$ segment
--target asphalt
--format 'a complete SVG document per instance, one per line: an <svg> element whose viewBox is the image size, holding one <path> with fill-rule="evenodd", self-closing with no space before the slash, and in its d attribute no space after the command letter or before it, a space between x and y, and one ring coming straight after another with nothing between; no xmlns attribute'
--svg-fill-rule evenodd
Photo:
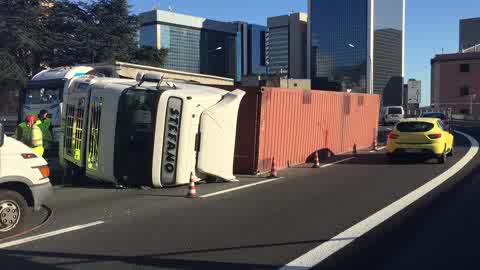
<svg viewBox="0 0 480 270"><path fill-rule="evenodd" d="M383 153L362 152L357 158L322 169L313 169L306 166L285 170L280 173L282 179L209 198L185 199L186 188L155 190L117 190L107 187L57 188L55 195L47 204L53 211L53 216L45 226L30 235L36 235L72 226L103 220L104 224L2 249L0 253L0 258L5 269L226 269L276 269L282 266L426 183L452 166L465 154L469 147L468 140L457 135L455 156L443 165L419 161L401 162L393 164L386 162ZM406 240L416 239L409 231L403 232L402 228L413 219L424 220L416 214L433 205L436 200L467 181L478 164L477 158L443 187L423 200L328 259L316 268L357 269L383 268L397 265L395 258L407 266L407 261L402 260L402 254L409 255L409 246L405 244ZM198 186L198 191L201 195L266 180L261 178L242 178L240 184L206 184ZM392 252L388 259L380 257L388 251ZM350 156L334 157L338 161ZM451 223L456 219L450 218Z"/></svg>
<svg viewBox="0 0 480 270"><path fill-rule="evenodd" d="M478 250L480 219L477 214L480 210L480 161L478 156L447 183L441 186L435 193L428 196L368 235L357 241L348 248L338 253L322 264L317 266L316 269L452 269L478 269ZM475 128L469 123L458 128L479 140L480 136L480 128Z"/></svg>

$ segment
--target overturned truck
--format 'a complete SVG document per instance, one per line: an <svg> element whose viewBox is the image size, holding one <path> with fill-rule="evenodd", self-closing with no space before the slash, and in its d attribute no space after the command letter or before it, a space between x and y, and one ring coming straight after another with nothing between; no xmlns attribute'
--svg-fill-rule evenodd
<svg viewBox="0 0 480 270"><path fill-rule="evenodd" d="M125 185L146 185L158 188L188 184L191 174L196 181L203 179L220 179L228 181L234 180L233 165L237 119L240 102L245 93L240 90L230 91L177 81L163 81L160 76L153 74L139 74L137 80L102 78L91 76L74 77L65 96L60 147L60 158L67 172L77 181L84 175L91 179Z"/></svg>

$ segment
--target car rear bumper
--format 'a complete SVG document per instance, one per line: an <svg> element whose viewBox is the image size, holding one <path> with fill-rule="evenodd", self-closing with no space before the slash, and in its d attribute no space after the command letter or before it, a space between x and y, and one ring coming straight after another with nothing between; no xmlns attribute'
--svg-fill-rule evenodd
<svg viewBox="0 0 480 270"><path fill-rule="evenodd" d="M411 157L428 158L436 158L441 156L441 154L436 154L433 150L429 149L414 149L419 152L411 152L412 149L406 149L398 148L392 152L387 152L387 156L393 158Z"/></svg>
<svg viewBox="0 0 480 270"><path fill-rule="evenodd" d="M444 153L445 147L443 143L419 144L406 144L396 143L389 140L387 143L387 151L389 155L396 156L416 156L435 157L439 157Z"/></svg>

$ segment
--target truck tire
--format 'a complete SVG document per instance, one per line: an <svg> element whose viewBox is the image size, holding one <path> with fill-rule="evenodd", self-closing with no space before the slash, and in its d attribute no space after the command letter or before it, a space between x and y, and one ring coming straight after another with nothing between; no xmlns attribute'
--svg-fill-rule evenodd
<svg viewBox="0 0 480 270"><path fill-rule="evenodd" d="M27 219L29 215L29 208L27 203L25 199L22 195L17 192L10 190L0 190L0 239L9 236L14 235L22 231L25 225Z"/></svg>

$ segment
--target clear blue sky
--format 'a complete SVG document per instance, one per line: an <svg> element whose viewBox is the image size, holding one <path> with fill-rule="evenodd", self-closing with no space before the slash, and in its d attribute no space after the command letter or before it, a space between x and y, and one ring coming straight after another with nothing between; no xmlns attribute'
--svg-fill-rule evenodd
<svg viewBox="0 0 480 270"><path fill-rule="evenodd" d="M413 78L422 80L422 103L425 105L430 103L430 59L437 53L441 53L443 48L444 52L456 52L458 48L458 40L459 18L480 17L480 0L406 0L406 34L405 79ZM150 10L157 6L161 9L167 9L170 5L176 12L225 21L233 21L240 20L265 25L267 17L286 14L293 11L307 12L307 0L183 0L129 0L134 14ZM389 1L387 0L375 0L379 1Z"/></svg>

